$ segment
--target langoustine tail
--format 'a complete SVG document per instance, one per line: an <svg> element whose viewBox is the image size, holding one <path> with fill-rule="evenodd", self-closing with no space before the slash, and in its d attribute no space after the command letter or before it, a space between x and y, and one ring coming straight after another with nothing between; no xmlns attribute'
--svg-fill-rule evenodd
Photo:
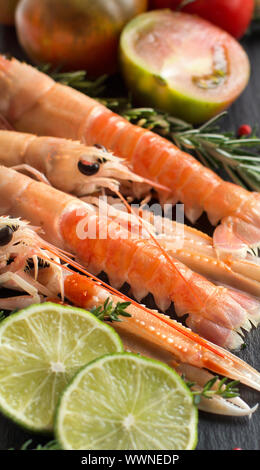
<svg viewBox="0 0 260 470"><path fill-rule="evenodd" d="M260 300L250 295L237 290L220 286L215 286L215 290L210 293L206 302L204 312L199 315L191 315L187 318L186 323L191 329L209 340L221 346L232 350L239 349L244 343L244 332L249 332L253 326L257 327L260 321Z"/></svg>
<svg viewBox="0 0 260 470"><path fill-rule="evenodd" d="M250 249L258 249L260 246L260 228L256 225L247 222L238 217L228 217L223 219L221 224L217 226L214 232L213 239L214 246L219 255L222 259L229 258L245 258Z"/></svg>
<svg viewBox="0 0 260 470"><path fill-rule="evenodd" d="M246 257L247 253L251 249L255 250L260 247L260 194L255 192L250 192L229 183L227 194L223 193L222 201L218 201L220 206L226 201L230 201L229 208L227 203L224 211L223 209L222 217L217 219L222 221L215 230L213 237L214 246L221 258L231 257L236 259L239 257Z"/></svg>

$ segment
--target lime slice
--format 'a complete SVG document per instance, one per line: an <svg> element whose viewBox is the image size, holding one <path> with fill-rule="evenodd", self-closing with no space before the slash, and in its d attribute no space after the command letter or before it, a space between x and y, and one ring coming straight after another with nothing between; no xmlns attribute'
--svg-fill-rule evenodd
<svg viewBox="0 0 260 470"><path fill-rule="evenodd" d="M92 362L82 369L74 378L63 393L58 407L55 424L56 434L61 446L67 450L186 450L195 448L197 441L197 410L193 403L192 394L182 379L169 367L162 363L133 354L123 353L107 355Z"/></svg>
<svg viewBox="0 0 260 470"><path fill-rule="evenodd" d="M93 315L81 309L48 303L34 305L8 317L0 325L0 407L3 412L20 424L32 430L39 431L52 430L54 411L61 392L78 370L84 365L102 355L123 350L121 340L112 328L100 321Z"/></svg>

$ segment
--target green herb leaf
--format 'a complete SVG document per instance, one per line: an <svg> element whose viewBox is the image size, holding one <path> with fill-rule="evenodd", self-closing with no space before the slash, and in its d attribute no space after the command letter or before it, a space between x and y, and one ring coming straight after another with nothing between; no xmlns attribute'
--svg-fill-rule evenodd
<svg viewBox="0 0 260 470"><path fill-rule="evenodd" d="M23 444L19 450L61 450L61 448L58 443L57 441L53 440L44 445L39 444L34 448L28 448L32 445L33 441L30 439ZM15 450L14 448L10 448L9 450Z"/></svg>
<svg viewBox="0 0 260 470"><path fill-rule="evenodd" d="M194 404L198 405L202 397L209 399L211 399L215 396L220 396L226 399L237 397L239 396L239 391L237 387L240 381L234 381L228 382L227 376L221 379L217 376L215 376L206 383L203 388L199 390L193 389L196 383L186 381L187 386L191 389L194 399Z"/></svg>
<svg viewBox="0 0 260 470"><path fill-rule="evenodd" d="M5 311L0 311L0 322L4 320L6 317L5 313L3 312Z"/></svg>
<svg viewBox="0 0 260 470"><path fill-rule="evenodd" d="M131 304L131 302L118 302L114 307L114 303L108 298L107 298L103 306L96 307L91 310L91 313L95 315L96 317L102 321L106 320L109 321L114 322L112 321L118 322L123 321L119 318L120 316L127 317L132 317L129 313L125 311Z"/></svg>
<svg viewBox="0 0 260 470"><path fill-rule="evenodd" d="M98 97L102 95L106 88L105 83L107 80L108 76L104 75L100 77L95 80L87 80L87 74L85 71L65 72L60 72L59 69L52 69L50 64L46 64L37 68L41 71L47 74L56 81L64 85L66 85L76 89L92 97Z"/></svg>

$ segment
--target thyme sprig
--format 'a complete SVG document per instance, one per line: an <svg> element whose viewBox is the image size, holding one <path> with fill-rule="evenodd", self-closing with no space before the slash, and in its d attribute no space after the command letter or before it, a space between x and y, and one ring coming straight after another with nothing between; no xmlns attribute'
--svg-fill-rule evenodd
<svg viewBox="0 0 260 470"><path fill-rule="evenodd" d="M125 311L128 306L131 305L131 302L118 302L115 306L113 302L109 299L111 298L107 298L103 306L96 307L91 310L91 314L92 312L99 320L103 321L105 320L113 322L113 321L117 322L121 322L122 321L119 317L119 316L128 317L132 317L130 316L132 315Z"/></svg>
<svg viewBox="0 0 260 470"><path fill-rule="evenodd" d="M197 384L194 382L186 382L187 386L191 389L194 399L194 404L198 405L200 402L202 397L209 399L211 399L215 396L219 396L225 399L235 398L239 396L239 390L237 387L240 381L235 381L227 382L229 378L225 377L220 380L218 376L215 376L206 383L203 388L198 390L195 388ZM217 386L214 388L215 384Z"/></svg>
<svg viewBox="0 0 260 470"><path fill-rule="evenodd" d="M94 81L87 80L85 72L60 73L59 71L51 71L48 65L41 69L50 74L55 80L77 89L84 93L97 99L103 104L119 114L132 123L153 131L172 141L182 150L191 153L206 166L215 171L224 170L232 182L254 191L260 191L260 139L254 134L245 138L237 138L234 132L221 132L218 125L220 120L228 113L223 112L198 128L188 123L163 112L150 108L143 107L139 108L133 107L130 97L106 97L108 86L108 76L103 76Z"/></svg>

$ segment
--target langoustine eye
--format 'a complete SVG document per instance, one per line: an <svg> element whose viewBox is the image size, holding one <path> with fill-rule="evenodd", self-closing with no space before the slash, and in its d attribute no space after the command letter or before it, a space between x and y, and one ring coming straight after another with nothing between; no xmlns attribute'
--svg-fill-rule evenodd
<svg viewBox="0 0 260 470"><path fill-rule="evenodd" d="M4 246L8 244L12 241L13 236L13 232L12 228L8 226L5 226L0 229L0 246Z"/></svg>
<svg viewBox="0 0 260 470"><path fill-rule="evenodd" d="M85 175L90 176L94 175L99 171L100 167L100 163L96 162L94 163L83 160L80 160L78 163L78 168L81 173Z"/></svg>

